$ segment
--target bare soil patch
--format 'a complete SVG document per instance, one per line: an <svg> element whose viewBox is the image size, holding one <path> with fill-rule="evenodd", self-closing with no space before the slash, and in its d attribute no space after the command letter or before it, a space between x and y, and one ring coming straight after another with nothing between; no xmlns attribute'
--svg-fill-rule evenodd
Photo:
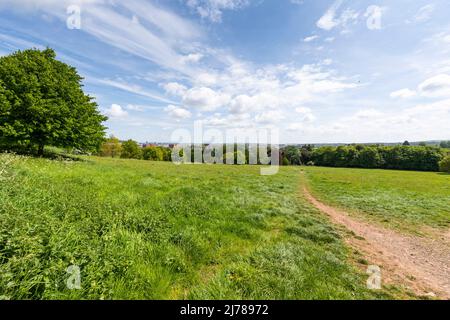
<svg viewBox="0 0 450 320"><path fill-rule="evenodd" d="M435 297L443 299L450 299L450 243L447 233L439 238L428 238L406 235L372 224L351 217L345 212L327 205L316 199L305 187L304 192L307 199L318 209L329 216L334 223L343 226L353 232L356 236L345 239L351 246L362 252L370 263L380 266L384 283L405 285L417 295Z"/></svg>

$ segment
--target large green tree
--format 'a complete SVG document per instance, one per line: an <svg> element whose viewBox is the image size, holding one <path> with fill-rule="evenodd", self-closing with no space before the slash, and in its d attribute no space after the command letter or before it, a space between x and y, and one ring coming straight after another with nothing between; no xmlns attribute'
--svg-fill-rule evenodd
<svg viewBox="0 0 450 320"><path fill-rule="evenodd" d="M93 151L99 147L105 134L105 127L101 124L108 119L99 113L95 100L83 92L82 78L77 72L75 68L57 60L55 52L51 49L40 50L34 49L18 51L8 56L0 58L0 140L11 144L24 145L36 148L41 156L46 145L75 148L84 151Z"/></svg>

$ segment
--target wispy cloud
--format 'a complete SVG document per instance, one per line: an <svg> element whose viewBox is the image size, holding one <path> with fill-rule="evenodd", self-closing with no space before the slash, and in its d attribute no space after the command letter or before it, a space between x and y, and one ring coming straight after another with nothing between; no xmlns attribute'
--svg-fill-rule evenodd
<svg viewBox="0 0 450 320"><path fill-rule="evenodd" d="M186 3L189 7L193 8L201 17L217 23L222 21L222 15L223 11L228 10L234 10L241 9L247 6L251 3L251 0L187 0Z"/></svg>
<svg viewBox="0 0 450 320"><path fill-rule="evenodd" d="M107 79L99 79L88 77L87 81L94 84L100 84L108 86L128 92L133 94L138 95L149 98L153 100L159 101L165 103L176 103L171 100L150 91L144 89L140 86L135 84Z"/></svg>

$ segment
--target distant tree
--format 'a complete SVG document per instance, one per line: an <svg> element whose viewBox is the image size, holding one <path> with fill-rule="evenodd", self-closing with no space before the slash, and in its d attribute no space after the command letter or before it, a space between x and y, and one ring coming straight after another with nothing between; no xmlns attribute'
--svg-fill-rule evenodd
<svg viewBox="0 0 450 320"><path fill-rule="evenodd" d="M235 164L243 165L247 164L247 161L245 153L239 150L237 151L235 151L234 154Z"/></svg>
<svg viewBox="0 0 450 320"><path fill-rule="evenodd" d="M122 142L121 158L136 159L141 159L142 157L142 150L140 146L137 142L132 140L129 140L123 143Z"/></svg>
<svg viewBox="0 0 450 320"><path fill-rule="evenodd" d="M283 151L284 159L285 157L288 161L290 165L301 165L302 163L302 156L300 148L293 146L287 146Z"/></svg>
<svg viewBox="0 0 450 320"><path fill-rule="evenodd" d="M282 160L282 164L283 166L287 166L291 165L291 164L287 158L285 157L283 157Z"/></svg>
<svg viewBox="0 0 450 320"><path fill-rule="evenodd" d="M111 137L105 141L102 145L100 149L100 152L101 156L114 158L115 157L119 157L121 154L122 149L122 145L119 140L119 139L113 136L109 136Z"/></svg>
<svg viewBox="0 0 450 320"><path fill-rule="evenodd" d="M148 146L143 149L143 156L144 160L157 161L164 161L164 154L161 148L160 148L156 146Z"/></svg>
<svg viewBox="0 0 450 320"><path fill-rule="evenodd" d="M427 146L427 143L425 142L421 142L420 141L419 146L425 146L423 147Z"/></svg>
<svg viewBox="0 0 450 320"><path fill-rule="evenodd" d="M351 146L329 147L322 147L313 150L312 157L314 163L319 166L342 167L382 168L387 169L410 170L435 171L439 171L439 162L444 156L444 152L439 148L427 146L397 146L393 147L381 146L367 146L349 145Z"/></svg>
<svg viewBox="0 0 450 320"><path fill-rule="evenodd" d="M409 141L405 141L403 144L403 146L410 146L411 144L410 145Z"/></svg>
<svg viewBox="0 0 450 320"><path fill-rule="evenodd" d="M440 147L443 148L450 148L450 141L441 141L440 143Z"/></svg>
<svg viewBox="0 0 450 320"><path fill-rule="evenodd" d="M163 161L171 161L171 157L172 151L170 148L164 147L162 147L160 148L163 154Z"/></svg>
<svg viewBox="0 0 450 320"><path fill-rule="evenodd" d="M247 164L248 162L245 154L246 153L239 150L237 150L237 151L225 153L223 156L223 162L224 164L228 164L229 159L232 159L232 164L236 165Z"/></svg>
<svg viewBox="0 0 450 320"><path fill-rule="evenodd" d="M306 164L311 161L314 147L313 145L303 145L300 150L301 158L301 162L303 165Z"/></svg>
<svg viewBox="0 0 450 320"><path fill-rule="evenodd" d="M383 160L379 153L377 148L375 147L366 147L358 154L357 163L359 167L366 168L380 168L383 163Z"/></svg>
<svg viewBox="0 0 450 320"><path fill-rule="evenodd" d="M445 172L450 173L450 155L448 155L439 162L439 168L441 172Z"/></svg>
<svg viewBox="0 0 450 320"><path fill-rule="evenodd" d="M31 50L20 51L0 58L0 140L13 145L27 146L38 150L38 155L43 155L45 145L74 148L83 151L93 151L99 148L103 140L105 129L102 123L108 119L100 113L92 97L84 94L82 83L83 78L78 74L75 68L57 60L55 52L51 49L40 50L30 49Z"/></svg>

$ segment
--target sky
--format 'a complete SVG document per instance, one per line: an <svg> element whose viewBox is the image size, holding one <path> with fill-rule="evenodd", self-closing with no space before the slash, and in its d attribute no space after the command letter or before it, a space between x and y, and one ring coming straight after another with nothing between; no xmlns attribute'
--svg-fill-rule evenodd
<svg viewBox="0 0 450 320"><path fill-rule="evenodd" d="M355 143L417 141L450 139L450 2L446 0L368 0L126 0L0 0L0 57L20 49L52 47L56 52L57 58L75 67L84 78L84 90L96 99L100 110L110 118L107 122L108 132L124 140L171 142L173 134L177 129L193 130L195 123L223 132L232 129L277 129L281 143Z"/></svg>

